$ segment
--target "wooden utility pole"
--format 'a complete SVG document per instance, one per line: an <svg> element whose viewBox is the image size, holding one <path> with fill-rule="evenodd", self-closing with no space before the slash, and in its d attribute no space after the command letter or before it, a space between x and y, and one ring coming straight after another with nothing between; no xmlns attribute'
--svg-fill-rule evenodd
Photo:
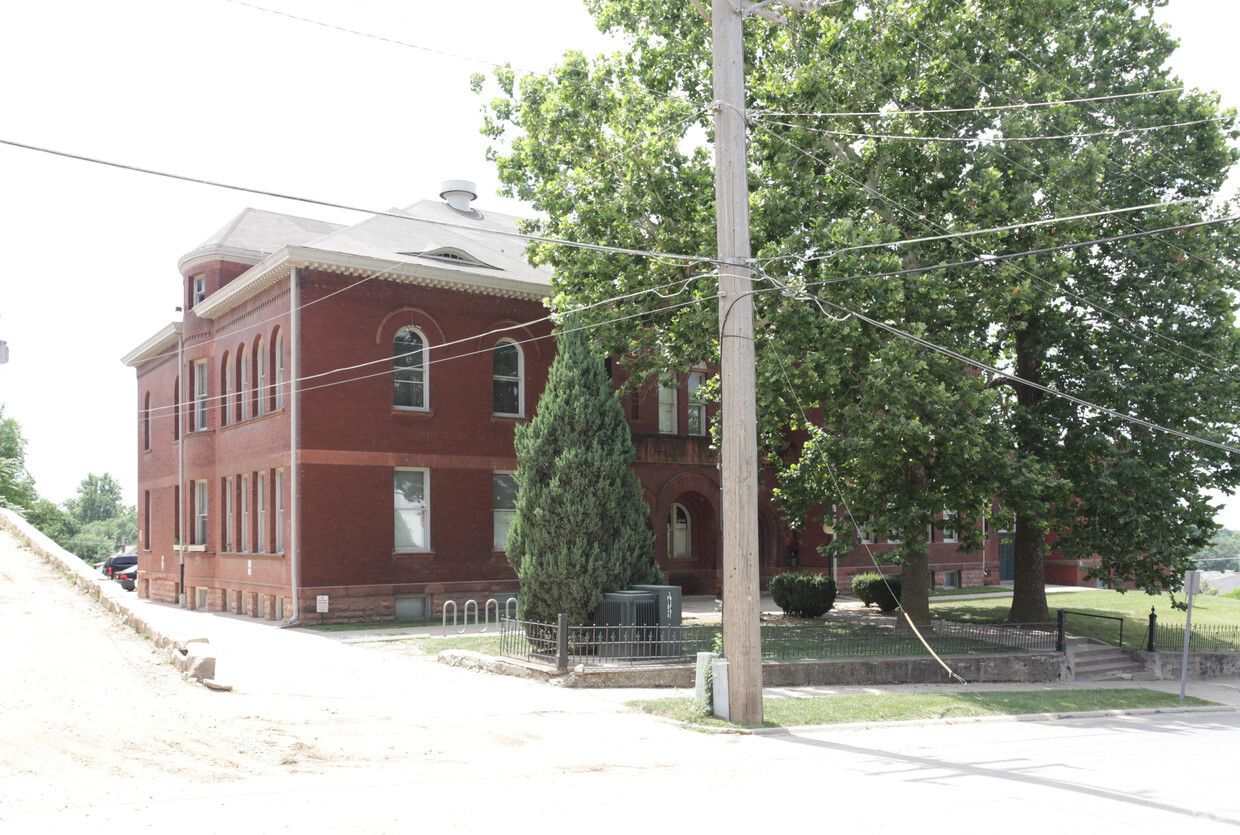
<svg viewBox="0 0 1240 835"><path fill-rule="evenodd" d="M763 722L758 542L757 454L752 280L748 266L750 254L743 42L741 0L714 0L712 12L717 234L718 254L720 259L719 300L722 406L723 617L724 652L728 671L729 720L739 724L759 724Z"/></svg>

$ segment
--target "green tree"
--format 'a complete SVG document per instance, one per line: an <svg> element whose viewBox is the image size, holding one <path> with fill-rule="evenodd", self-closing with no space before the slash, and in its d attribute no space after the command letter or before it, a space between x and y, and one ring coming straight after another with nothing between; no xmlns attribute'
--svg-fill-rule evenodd
<svg viewBox="0 0 1240 835"><path fill-rule="evenodd" d="M862 512L895 506L886 527L910 531L932 506L992 493L1014 515L1017 568L1011 620L1045 618L1044 563L1047 530L1057 531L1056 548L1068 556L1101 556L1099 575L1151 589L1173 586L1215 527L1201 488L1228 490L1240 477L1225 453L1044 392L1030 382L1188 434L1223 442L1234 435L1240 384L1230 373L1240 355L1234 322L1237 236L1231 225L1189 226L1227 213L1195 199L1215 195L1233 161L1234 113L1220 114L1216 95L1181 90L1166 65L1175 44L1152 18L1158 0L891 0L869 3L845 0L779 25L755 18L746 23L751 225L757 280L759 414L768 447L777 449L810 408L832 466L851 469ZM711 133L709 28L693 5L662 0L589 0L600 28L628 36L628 50L593 60L573 53L550 75L524 78L502 70L484 123L505 189L544 214L529 229L549 237L703 258L714 254L713 171L703 140ZM599 351L624 358L637 379L716 354L716 284L703 261L611 254L543 243L529 248L533 260L554 266L555 305L563 311L592 303ZM982 366L973 382L914 352L888 353L872 330L886 326L955 351ZM857 415L866 367L880 358L889 369L890 401ZM951 442L918 434L952 433L954 402L973 403L980 389L994 394ZM922 488L918 467L939 460L946 449L961 461ZM980 470L1002 447L1009 462L1001 485ZM947 386L921 413L916 398L939 379ZM817 499L828 506L841 500L819 477ZM1120 241L1119 235L1168 227L1184 229ZM1087 240L1102 242L1065 252L1048 249ZM976 464L953 446L978 447ZM893 442L866 442L874 431Z"/></svg>
<svg viewBox="0 0 1240 835"><path fill-rule="evenodd" d="M623 589L634 583L661 582L661 573L653 561L653 538L647 524L648 513L638 481L630 466L635 454L622 407L615 397L603 361L592 353L584 333L568 325L558 336L557 353L535 415L528 423L516 426L515 448L518 460L516 511L507 542L506 554L520 581L521 618L551 623L563 612L575 624L587 623L604 592Z"/></svg>
<svg viewBox="0 0 1240 835"><path fill-rule="evenodd" d="M0 403L0 506L7 507L23 514L39 499L34 481L25 467L26 440L16 419L4 417L4 405Z"/></svg>
<svg viewBox="0 0 1240 835"><path fill-rule="evenodd" d="M109 520L125 512L122 502L122 490L118 482L110 474L106 473L102 475L88 474L79 485L76 497L66 502L66 509L79 523L86 524Z"/></svg>
<svg viewBox="0 0 1240 835"><path fill-rule="evenodd" d="M1210 543L1193 557L1194 562L1203 570L1213 571L1240 570L1240 532L1227 530L1217 532Z"/></svg>

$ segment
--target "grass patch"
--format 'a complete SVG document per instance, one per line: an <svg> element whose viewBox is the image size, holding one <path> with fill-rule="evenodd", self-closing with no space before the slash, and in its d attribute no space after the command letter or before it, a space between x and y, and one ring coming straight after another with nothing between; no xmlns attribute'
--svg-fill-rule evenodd
<svg viewBox="0 0 1240 835"><path fill-rule="evenodd" d="M1129 709L1209 706L1213 703L1191 696L1180 702L1178 695L1143 689L1066 690L919 694L856 694L802 698L763 698L764 727L783 727L956 718ZM629 706L642 712L709 727L732 727L728 723L713 717L705 717L696 709L693 697L672 697L663 699L628 702Z"/></svg>
<svg viewBox="0 0 1240 835"><path fill-rule="evenodd" d="M453 649L465 649L487 655L500 656L500 639L498 635L476 637L464 636L457 636L441 638L411 637L407 640L377 643L372 646L403 655L418 657L433 656L443 651Z"/></svg>
<svg viewBox="0 0 1240 835"><path fill-rule="evenodd" d="M1151 605L1161 623L1184 625L1186 612L1171 608L1171 596L1167 594L1149 595L1139 591L1092 590L1047 594L1048 609L1053 620L1057 609L1123 618L1124 649L1140 649L1147 630ZM977 623L1002 623L1007 616L1010 606L1008 599L984 599L975 601L932 601L932 617L941 620ZM1240 601L1220 596L1196 595L1193 604L1193 621L1195 625L1240 623ZM1067 631L1072 635L1095 638L1115 646L1119 645L1120 624L1116 621L1069 615L1067 621ZM1176 600L1182 603L1182 597L1177 595Z"/></svg>
<svg viewBox="0 0 1240 835"><path fill-rule="evenodd" d="M1010 597L1012 592L1010 588L996 585L997 586L990 586L950 589L944 589L930 590L929 597L962 596L980 594L993 594L997 595L1002 594Z"/></svg>
<svg viewBox="0 0 1240 835"><path fill-rule="evenodd" d="M315 631L324 632L342 632L372 630L391 630L414 627L442 626L442 619L422 619L420 620L409 620L374 622L335 624L313 625L306 624L304 628Z"/></svg>

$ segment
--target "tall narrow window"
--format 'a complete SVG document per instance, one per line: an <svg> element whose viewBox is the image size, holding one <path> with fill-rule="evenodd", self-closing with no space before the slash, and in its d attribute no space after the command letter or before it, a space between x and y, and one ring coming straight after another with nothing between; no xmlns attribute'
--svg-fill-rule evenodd
<svg viewBox="0 0 1240 835"><path fill-rule="evenodd" d="M174 487L174 494L173 498L174 508L174 543L179 546L181 542L182 509L181 488L179 484Z"/></svg>
<svg viewBox="0 0 1240 835"><path fill-rule="evenodd" d="M208 377L207 360L202 360L194 362L194 431L202 431L207 429L207 418L208 402L207 397Z"/></svg>
<svg viewBox="0 0 1240 835"><path fill-rule="evenodd" d="M275 409L284 409L285 366L283 344L283 331L278 331L275 340Z"/></svg>
<svg viewBox="0 0 1240 835"><path fill-rule="evenodd" d="M206 295L205 286L205 275L200 275L193 278L193 304L195 305L204 300Z"/></svg>
<svg viewBox="0 0 1240 835"><path fill-rule="evenodd" d="M256 490L257 535L256 544L256 550L261 553L267 552L267 530L266 521L267 517L266 472L261 470L257 475Z"/></svg>
<svg viewBox="0 0 1240 835"><path fill-rule="evenodd" d="M944 511L942 515L942 519L940 523L940 529L942 533L942 542L947 543L956 543L958 539L955 523L956 515L956 511Z"/></svg>
<svg viewBox="0 0 1240 835"><path fill-rule="evenodd" d="M206 545L208 537L208 494L209 488L207 480L195 481L195 523L193 544L200 545Z"/></svg>
<svg viewBox="0 0 1240 835"><path fill-rule="evenodd" d="M659 432L665 434L677 434L677 382L674 376L666 375L660 378L659 391Z"/></svg>
<svg viewBox="0 0 1240 835"><path fill-rule="evenodd" d="M398 332L393 343L394 381L394 406L405 409L422 410L427 409L425 338L416 328L407 327Z"/></svg>
<svg viewBox="0 0 1240 835"><path fill-rule="evenodd" d="M150 491L144 491L143 500L143 531L142 535L143 549L148 551L151 550L151 518Z"/></svg>
<svg viewBox="0 0 1240 835"><path fill-rule="evenodd" d="M511 473L498 472L493 474L493 550L497 552L505 552L509 529L516 514L517 486L515 476Z"/></svg>
<svg viewBox="0 0 1240 835"><path fill-rule="evenodd" d="M222 361L222 373L223 386L221 407L221 425L226 426L232 424L232 406L234 387L234 375L232 365L230 361L230 356L226 351Z"/></svg>
<svg viewBox="0 0 1240 835"><path fill-rule="evenodd" d="M173 412L173 430L174 440L180 440L181 424L182 420L181 399L180 395L181 389L180 379L178 375L174 383Z"/></svg>
<svg viewBox="0 0 1240 835"><path fill-rule="evenodd" d="M498 343L493 350L493 412L498 415L519 416L523 415L523 358L519 347L513 342L504 340Z"/></svg>
<svg viewBox="0 0 1240 835"><path fill-rule="evenodd" d="M394 543L396 551L424 551L428 549L429 535L429 504L428 471L416 469L395 469L394 474Z"/></svg>
<svg viewBox="0 0 1240 835"><path fill-rule="evenodd" d="M244 344L238 349L238 377L239 401L239 421L247 421L250 416L250 389L251 381L249 359Z"/></svg>
<svg viewBox="0 0 1240 835"><path fill-rule="evenodd" d="M668 516L668 557L672 559L687 559L692 557L691 534L691 525L689 513L683 505L676 503L671 506Z"/></svg>
<svg viewBox="0 0 1240 835"><path fill-rule="evenodd" d="M261 336L256 338L254 347L256 367L257 371L256 404L255 410L257 415L264 415L267 411L269 393L267 379L267 360L264 343Z"/></svg>
<svg viewBox="0 0 1240 835"><path fill-rule="evenodd" d="M151 447L150 443L151 397L150 391L145 394L142 416L143 450L149 451Z"/></svg>
<svg viewBox="0 0 1240 835"><path fill-rule="evenodd" d="M274 493L275 505L275 553L283 553L284 549L284 470L278 469L275 475Z"/></svg>
<svg viewBox="0 0 1240 835"><path fill-rule="evenodd" d="M704 373L693 372L688 375L688 434L693 435L705 435L707 430L706 407L698 395L698 391L704 383Z"/></svg>
<svg viewBox="0 0 1240 835"><path fill-rule="evenodd" d="M249 510L250 506L249 479L248 474L241 474L240 479L240 517L241 523L240 548L241 552L250 552Z"/></svg>
<svg viewBox="0 0 1240 835"><path fill-rule="evenodd" d="M224 542L223 548L226 553L234 551L235 513L234 505L235 497L235 486L233 477L225 477L225 512L226 518Z"/></svg>

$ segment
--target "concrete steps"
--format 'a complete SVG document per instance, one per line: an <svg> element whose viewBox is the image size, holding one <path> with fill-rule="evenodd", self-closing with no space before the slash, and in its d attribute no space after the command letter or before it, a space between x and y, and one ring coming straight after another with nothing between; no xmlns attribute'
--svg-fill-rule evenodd
<svg viewBox="0 0 1240 835"><path fill-rule="evenodd" d="M1144 664L1135 660L1129 653L1109 645L1087 641L1078 641L1074 639L1069 641L1066 657L1067 680L1082 681L1099 681L1111 679L1138 680L1154 680L1154 674L1146 669Z"/></svg>

